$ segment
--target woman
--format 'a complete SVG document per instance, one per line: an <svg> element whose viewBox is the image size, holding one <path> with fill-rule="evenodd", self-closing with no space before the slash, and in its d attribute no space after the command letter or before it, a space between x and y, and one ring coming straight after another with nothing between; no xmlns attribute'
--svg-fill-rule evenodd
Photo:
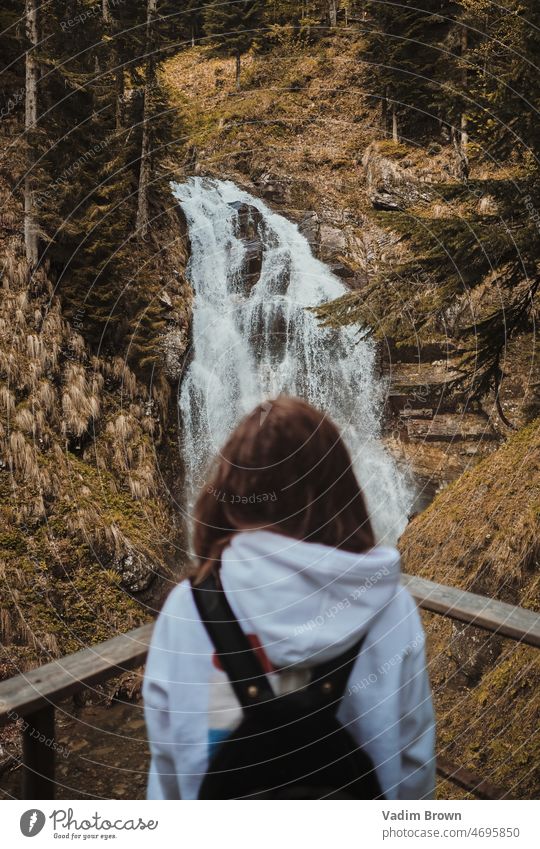
<svg viewBox="0 0 540 849"><path fill-rule="evenodd" d="M385 799L432 799L434 788L434 718L424 652L424 634L414 601L400 583L400 561L397 549L376 546L364 499L352 469L350 457L335 425L323 414L299 399L281 397L260 405L240 423L217 458L212 478L201 492L194 513L194 548L198 563L192 579L196 585L217 569L227 600L272 681L274 692L290 692L306 685L312 666L337 657L365 637L336 716L372 761ZM197 611L189 581L172 590L157 621L148 660L143 691L152 759L148 787L148 799L196 798L212 754L240 723L241 711Z"/></svg>

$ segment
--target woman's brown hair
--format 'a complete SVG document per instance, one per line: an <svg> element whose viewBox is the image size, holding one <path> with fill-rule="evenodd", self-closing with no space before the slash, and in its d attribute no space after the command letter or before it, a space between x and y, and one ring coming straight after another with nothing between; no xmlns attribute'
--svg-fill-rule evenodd
<svg viewBox="0 0 540 849"><path fill-rule="evenodd" d="M374 536L362 493L354 473L349 453L336 426L328 416L300 399L281 396L260 404L243 419L231 435L217 458L213 473L199 495L194 512L194 547L198 562L197 576L200 580L220 560L222 552L234 534L246 529L266 529L308 542L319 543L361 554L375 545Z"/></svg>

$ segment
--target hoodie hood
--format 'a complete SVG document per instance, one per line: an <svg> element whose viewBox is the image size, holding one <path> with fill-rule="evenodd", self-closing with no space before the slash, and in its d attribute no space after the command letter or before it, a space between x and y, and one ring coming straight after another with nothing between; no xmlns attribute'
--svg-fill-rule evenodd
<svg viewBox="0 0 540 849"><path fill-rule="evenodd" d="M400 555L396 548L379 546L361 555L314 543L303 542L269 531L246 531L236 535L223 553L221 573L223 586L230 604L244 631L256 635L273 665L280 668L288 666L309 666L333 658L351 646L366 633L379 614L392 600L400 587Z"/></svg>

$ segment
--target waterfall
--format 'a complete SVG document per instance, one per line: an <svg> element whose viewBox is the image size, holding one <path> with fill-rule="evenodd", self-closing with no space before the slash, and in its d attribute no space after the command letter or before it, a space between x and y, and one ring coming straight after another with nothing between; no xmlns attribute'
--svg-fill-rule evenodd
<svg viewBox="0 0 540 849"><path fill-rule="evenodd" d="M374 342L360 338L357 328L323 329L307 308L329 301L347 292L343 284L325 265L313 256L308 242L295 225L229 181L195 177L172 187L188 221L191 250L188 273L194 292L192 357L182 381L180 396L188 508L197 489L203 484L207 465L241 417L261 400L283 393L302 397L330 414L340 428L352 456L356 474L365 493L377 540L392 545L404 528L413 499L412 488L380 442L384 384L376 376ZM252 238L262 246L262 266L253 286L249 284L250 244L239 233L246 222Z"/></svg>

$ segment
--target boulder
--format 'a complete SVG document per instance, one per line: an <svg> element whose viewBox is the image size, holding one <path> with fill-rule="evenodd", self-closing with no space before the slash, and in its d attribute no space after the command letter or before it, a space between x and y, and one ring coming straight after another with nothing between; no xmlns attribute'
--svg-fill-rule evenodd
<svg viewBox="0 0 540 849"><path fill-rule="evenodd" d="M480 198L477 206L477 210L478 214L483 215L490 216L494 216L499 214L499 208L496 200L493 196L489 195L485 195Z"/></svg>
<svg viewBox="0 0 540 849"><path fill-rule="evenodd" d="M329 267L332 273L337 276L345 280L352 281L356 276L355 270L345 263L337 261L329 263Z"/></svg>
<svg viewBox="0 0 540 849"><path fill-rule="evenodd" d="M147 589L153 581L156 576L156 572L150 560L142 553L131 549L124 555L115 561L114 567L121 577L121 586L131 593L140 593Z"/></svg>
<svg viewBox="0 0 540 849"><path fill-rule="evenodd" d="M370 196L373 208L380 211L398 211L404 207L404 204L400 197L397 193L393 194L388 191L375 190Z"/></svg>
<svg viewBox="0 0 540 849"><path fill-rule="evenodd" d="M344 233L340 228L327 224L321 224L319 227L319 257L324 262L330 262L340 260L343 255L347 253L347 239Z"/></svg>
<svg viewBox="0 0 540 849"><path fill-rule="evenodd" d="M492 669L502 649L502 641L500 637L488 634L484 630L458 622L452 622L452 637L449 644L451 655L458 667L459 672L465 679L466 683L470 686L477 684L485 672Z"/></svg>

